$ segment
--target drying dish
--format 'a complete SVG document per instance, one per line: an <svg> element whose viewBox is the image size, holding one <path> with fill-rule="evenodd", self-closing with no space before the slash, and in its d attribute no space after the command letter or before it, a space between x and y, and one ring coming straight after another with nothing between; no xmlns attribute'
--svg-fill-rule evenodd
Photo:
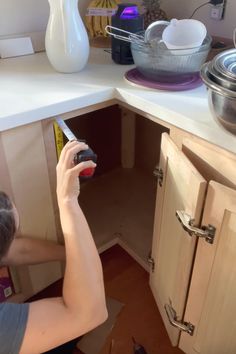
<svg viewBox="0 0 236 354"><path fill-rule="evenodd" d="M148 44L143 41L132 39L131 42L131 49L134 61L137 68L143 75L144 77L161 82L177 83L183 81L190 75L198 73L202 65L205 61L211 47L211 36L207 35L201 46L195 51L189 51L192 53L186 53L186 49L169 50L164 43L156 43ZM145 32L141 32L135 35L143 36Z"/></svg>

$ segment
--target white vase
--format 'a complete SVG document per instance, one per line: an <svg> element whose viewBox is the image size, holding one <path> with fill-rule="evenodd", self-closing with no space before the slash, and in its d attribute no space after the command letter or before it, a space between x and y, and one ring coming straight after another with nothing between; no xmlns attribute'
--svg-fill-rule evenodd
<svg viewBox="0 0 236 354"><path fill-rule="evenodd" d="M81 71L85 66L88 60L89 52L89 42L87 32L79 13L78 6L78 0L48 0L50 7L50 14L46 32L45 43L46 53L51 64L57 71L65 73L71 73Z"/></svg>

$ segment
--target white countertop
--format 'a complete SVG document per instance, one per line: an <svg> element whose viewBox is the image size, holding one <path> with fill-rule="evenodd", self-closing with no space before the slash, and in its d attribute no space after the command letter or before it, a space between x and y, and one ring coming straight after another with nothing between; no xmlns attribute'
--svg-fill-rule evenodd
<svg viewBox="0 0 236 354"><path fill-rule="evenodd" d="M1 84L0 93L0 131L2 131L40 120L52 117L98 103L113 99L117 99L126 103L171 124L236 153L236 138L225 131L215 123L209 109L207 99L207 92L204 85L193 90L176 92L171 92L140 88L132 85L124 79L124 73L133 67L114 64L111 59L111 55L102 49L92 48L89 62L82 72L74 74L62 74L55 71L49 63L45 53L40 53L22 57L0 60L0 80Z"/></svg>

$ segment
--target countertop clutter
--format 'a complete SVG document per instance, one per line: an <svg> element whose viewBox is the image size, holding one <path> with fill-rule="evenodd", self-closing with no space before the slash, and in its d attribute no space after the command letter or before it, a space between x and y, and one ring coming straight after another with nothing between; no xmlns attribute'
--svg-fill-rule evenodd
<svg viewBox="0 0 236 354"><path fill-rule="evenodd" d="M44 52L16 58L0 60L0 80L1 84L0 93L0 131L2 131L59 115L68 112L113 99L120 101L151 115L154 121L155 117L235 153L236 153L236 138L219 127L211 115L207 98L207 90L204 84L197 88L187 91L172 92L149 89L145 89L131 84L124 79L124 75L132 66L117 65L112 61L110 53L100 48L91 48L89 62L83 71L75 74L62 74L55 71L51 66Z"/></svg>

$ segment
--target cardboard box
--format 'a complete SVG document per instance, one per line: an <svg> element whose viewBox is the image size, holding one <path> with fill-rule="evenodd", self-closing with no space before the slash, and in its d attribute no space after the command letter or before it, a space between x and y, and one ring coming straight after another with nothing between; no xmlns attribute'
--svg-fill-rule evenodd
<svg viewBox="0 0 236 354"><path fill-rule="evenodd" d="M9 270L7 267L0 267L0 302L3 302L9 297L13 294L14 290L13 291L13 286Z"/></svg>

